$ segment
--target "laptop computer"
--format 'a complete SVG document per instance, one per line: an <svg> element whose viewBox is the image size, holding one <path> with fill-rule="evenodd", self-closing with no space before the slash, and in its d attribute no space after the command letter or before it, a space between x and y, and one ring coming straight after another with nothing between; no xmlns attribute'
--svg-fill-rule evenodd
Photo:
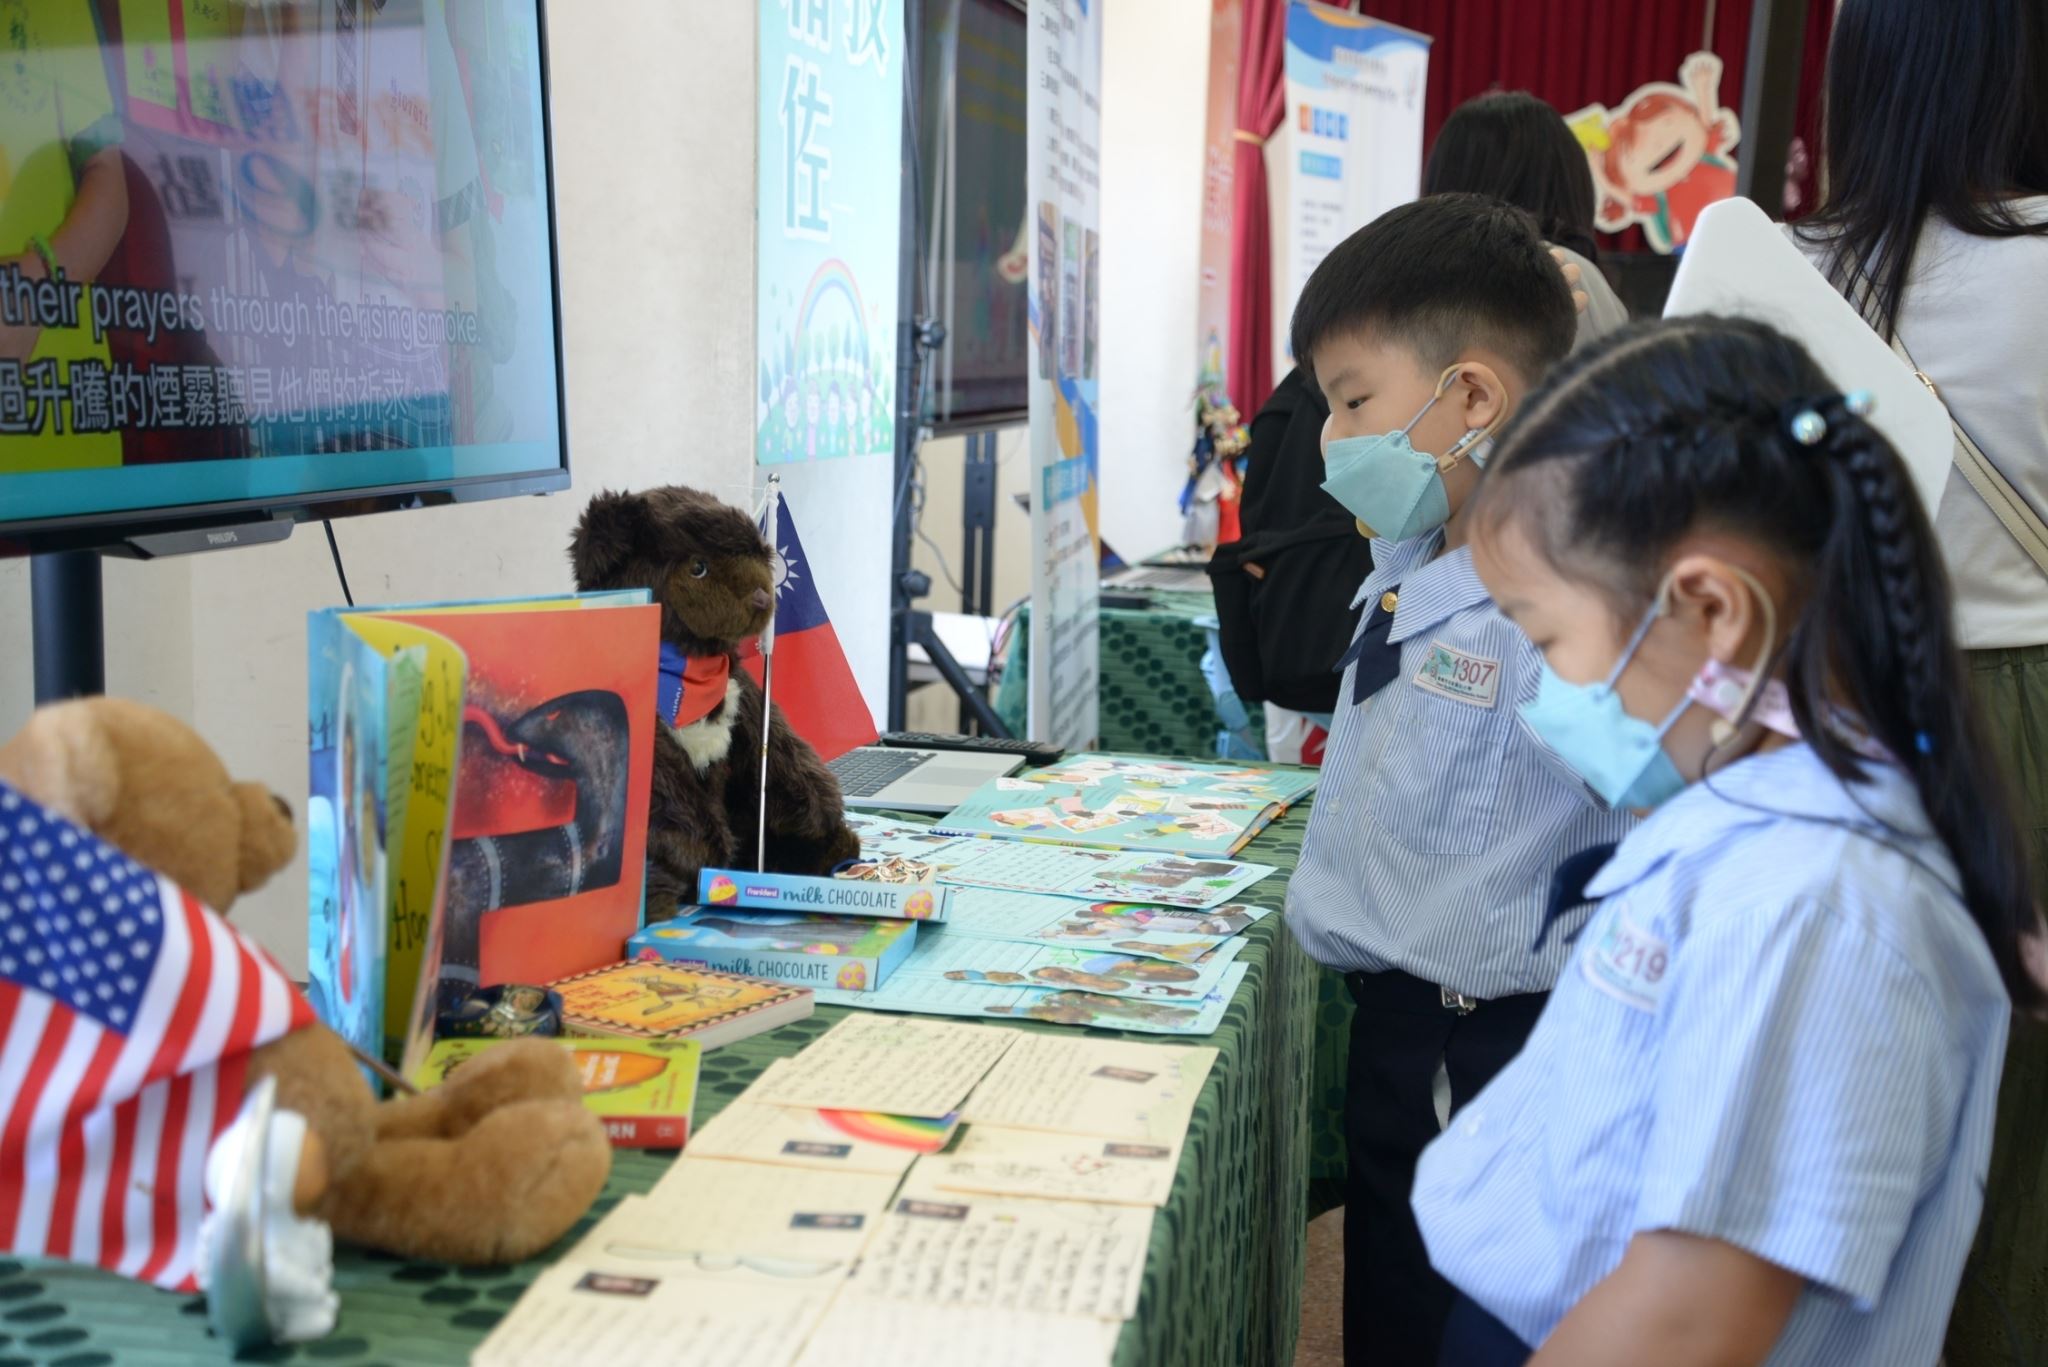
<svg viewBox="0 0 2048 1367"><path fill-rule="evenodd" d="M851 750L829 764L840 782L847 807L947 814L991 780L1018 772L1025 762L1021 755L967 751L950 751L872 746Z"/></svg>
<svg viewBox="0 0 2048 1367"><path fill-rule="evenodd" d="M1140 565L1125 568L1103 577L1102 588L1115 590L1208 593L1212 591L1212 582L1204 568Z"/></svg>

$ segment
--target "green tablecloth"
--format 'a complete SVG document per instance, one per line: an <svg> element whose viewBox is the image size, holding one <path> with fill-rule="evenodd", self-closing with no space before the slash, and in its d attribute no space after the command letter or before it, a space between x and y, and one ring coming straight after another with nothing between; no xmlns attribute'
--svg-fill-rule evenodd
<svg viewBox="0 0 2048 1367"><path fill-rule="evenodd" d="M1116 753L1214 757L1218 733L1223 726L1200 666L1208 633L1195 622L1216 612L1212 595L1164 593L1153 595L1155 606L1145 609L1104 609L1100 612L1098 713L1101 749ZM1030 615L1028 603L1019 611L1006 651L994 705L999 716L1016 736L1027 734Z"/></svg>
<svg viewBox="0 0 2048 1367"><path fill-rule="evenodd" d="M1215 613L1212 595L1160 593L1148 609L1103 609L1100 615L1098 723L1100 749L1115 753L1210 757L1216 754L1216 738L1223 725L1200 667L1208 632L1194 623ZM1311 1148L1312 1214L1340 1205L1345 1167L1342 1120L1352 1002L1338 974L1319 974L1316 1039L1311 1086ZM994 704L999 715L1016 735L1026 734L1029 650L1029 605L1025 604L1012 631Z"/></svg>
<svg viewBox="0 0 2048 1367"><path fill-rule="evenodd" d="M1250 969L1219 1030L1205 1040L1221 1053L1199 1100L1171 1198L1155 1222L1138 1312L1120 1338L1117 1367L1290 1364L1298 1322L1309 1183L1310 1116L1327 1102L1331 1081L1315 1048L1323 974L1300 952L1277 915L1248 930L1241 959ZM120 1367L222 1360L206 1331L200 1299L172 1297L91 1269L0 1259L0 1366ZM326 1341L267 1352L259 1362L394 1364L461 1363L543 1267L545 1259L506 1268L458 1270L343 1251L336 1269L342 1304L339 1326ZM845 1008L821 1007L813 1017L705 1056L696 1113L700 1125L741 1092L772 1058L794 1054L845 1014ZM1253 890L1257 901L1277 905L1299 853L1307 812L1298 809L1249 845L1245 856L1284 871ZM623 1195L651 1187L671 1159L622 1150L598 1206L556 1251L563 1251ZM987 1028L1061 1029L1028 1023ZM1334 1081L1341 1102L1341 1058ZM1128 1036L1157 1043L1171 1037Z"/></svg>

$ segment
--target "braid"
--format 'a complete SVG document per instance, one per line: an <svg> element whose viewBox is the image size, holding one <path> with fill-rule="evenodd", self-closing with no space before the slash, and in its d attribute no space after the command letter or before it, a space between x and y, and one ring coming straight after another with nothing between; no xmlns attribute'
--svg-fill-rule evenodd
<svg viewBox="0 0 2048 1367"><path fill-rule="evenodd" d="M1840 462L1851 485L1880 580L1880 592L1897 662L1906 718L1918 750L1928 745L1932 719L1927 712L1941 685L1941 644L1930 629L1930 589L1922 570L1914 492L1904 483L1902 463L1878 446L1875 432L1838 398L1828 402L1824 415L1829 427L1825 446L1829 457Z"/></svg>
<svg viewBox="0 0 2048 1367"><path fill-rule="evenodd" d="M1872 740L1911 777L1930 825L1955 862L1964 903L1982 932L2015 1004L2030 1008L2044 996L2019 959L2021 938L2042 925L2032 901L2009 792L1969 696L1950 621L1951 595L1930 520L1897 453L1801 347L1761 322L1698 317L1625 328L1562 365L1506 432L1482 482L1473 527L1480 538L1514 518L1551 567L1606 594L1619 621L1635 618L1689 534L1707 528L1744 540L1775 560L1795 588L1778 654L1798 726L1819 760L1846 786L1869 780Z"/></svg>

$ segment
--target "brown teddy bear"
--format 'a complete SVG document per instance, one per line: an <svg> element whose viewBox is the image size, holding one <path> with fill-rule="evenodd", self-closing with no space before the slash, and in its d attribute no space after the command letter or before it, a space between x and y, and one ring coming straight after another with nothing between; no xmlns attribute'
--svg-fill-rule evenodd
<svg viewBox="0 0 2048 1367"><path fill-rule="evenodd" d="M429 1092L378 1104L345 1042L317 1023L261 1046L252 1053L245 1085L275 1077L278 1109L303 1116L307 1132L293 1194L298 1213L326 1222L338 1240L403 1256L477 1264L510 1262L531 1256L558 1239L588 1208L608 1178L612 1155L601 1122L582 1106L580 1078L566 1051L545 1040L498 1044ZM256 783L235 782L206 742L175 717L121 698L94 698L44 706L0 752L0 780L170 878L220 913L290 862L297 843L288 804Z"/></svg>
<svg viewBox="0 0 2048 1367"><path fill-rule="evenodd" d="M586 506L571 541L570 558L580 591L647 587L663 610L660 712L649 823L647 903L650 919L666 919L680 903L694 902L701 868L756 868L762 693L738 663L737 644L765 629L773 612L773 553L750 516L697 490L671 485L636 493L601 492ZM859 840L845 823L838 780L776 710L771 721L768 779L766 868L779 873L823 874L859 854Z"/></svg>

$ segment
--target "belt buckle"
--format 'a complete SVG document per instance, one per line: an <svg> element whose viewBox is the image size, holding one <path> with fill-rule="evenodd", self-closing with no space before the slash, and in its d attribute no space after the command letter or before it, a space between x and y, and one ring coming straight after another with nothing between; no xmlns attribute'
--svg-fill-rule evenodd
<svg viewBox="0 0 2048 1367"><path fill-rule="evenodd" d="M1454 991L1446 987L1439 986L1441 1002L1444 1009L1452 1011L1461 1016L1471 1015L1479 1004L1477 999Z"/></svg>

